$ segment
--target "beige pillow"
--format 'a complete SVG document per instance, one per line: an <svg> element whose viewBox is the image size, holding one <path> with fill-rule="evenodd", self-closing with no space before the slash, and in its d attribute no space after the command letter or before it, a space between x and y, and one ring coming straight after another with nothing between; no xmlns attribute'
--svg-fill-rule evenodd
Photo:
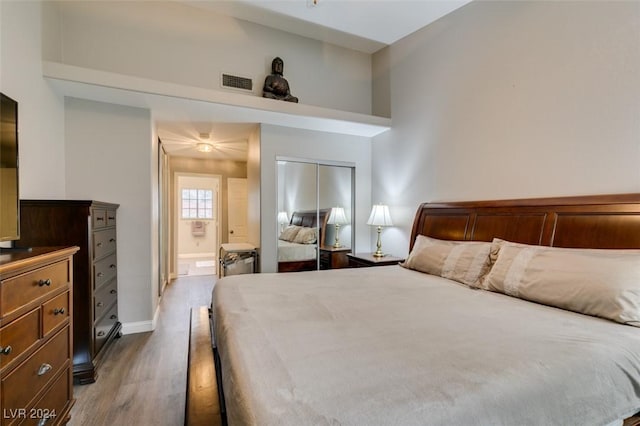
<svg viewBox="0 0 640 426"><path fill-rule="evenodd" d="M302 227L299 231L295 237L293 241L294 243L305 244L312 244L316 242L317 238L316 228Z"/></svg>
<svg viewBox="0 0 640 426"><path fill-rule="evenodd" d="M489 267L489 255L491 243L487 242L459 241L453 241L441 240L419 235L410 254L407 259L401 266L430 274L439 276L457 281L473 287L479 286L482 277L486 274Z"/></svg>
<svg viewBox="0 0 640 426"><path fill-rule="evenodd" d="M497 257L483 283L483 288L528 300L585 314L610 319L618 322L640 327L640 250L578 249L572 249L525 245L496 240L493 247L497 250Z"/></svg>
<svg viewBox="0 0 640 426"><path fill-rule="evenodd" d="M301 228L302 230L302 227L295 225L289 225L284 229L280 235L279 239L285 241L293 242L293 241Z"/></svg>

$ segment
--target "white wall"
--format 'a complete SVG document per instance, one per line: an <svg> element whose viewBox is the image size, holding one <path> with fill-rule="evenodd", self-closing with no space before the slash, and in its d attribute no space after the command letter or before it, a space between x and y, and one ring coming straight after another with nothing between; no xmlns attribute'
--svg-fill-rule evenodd
<svg viewBox="0 0 640 426"><path fill-rule="evenodd" d="M370 251L370 230L366 223L371 206L371 142L369 138L287 128L262 124L261 129L261 240L261 272L275 272L277 268L277 234L278 229L277 218L277 174L276 157L280 156L329 161L338 161L356 163L355 183L355 218L354 216L356 242L355 251Z"/></svg>
<svg viewBox="0 0 640 426"><path fill-rule="evenodd" d="M392 130L373 139L373 198L390 204L392 217L398 226L385 230L383 245L388 252L406 254L413 217L420 202L440 200L471 200L634 192L640 192L640 2L479 2L471 3L391 46L389 52L391 93Z"/></svg>
<svg viewBox="0 0 640 426"><path fill-rule="evenodd" d="M371 70L370 55L218 14L176 2L129 1L125 2L93 1L89 2L66 2L61 4L63 63L215 90L230 90L220 88L220 76L222 72L253 78L254 85L253 96L261 96L265 78L271 71L271 62L277 55L284 60L284 76L289 82L292 94L298 97L301 103L361 113L371 113Z"/></svg>
<svg viewBox="0 0 640 426"><path fill-rule="evenodd" d="M255 131L251 134L248 142L247 165L247 191L248 203L247 222L248 241L259 249L261 246L261 188L261 166L260 161L261 157L260 146L260 129L258 125Z"/></svg>
<svg viewBox="0 0 640 426"><path fill-rule="evenodd" d="M40 2L3 1L0 4L0 91L19 102L19 153L20 159L19 178L20 194L21 198L43 198L52 199L65 198L64 118L64 102L62 97L54 93L42 77L41 65L42 39L42 25L51 19L56 20L42 10Z"/></svg>
<svg viewBox="0 0 640 426"><path fill-rule="evenodd" d="M151 329L157 303L157 245L152 245L157 239L157 205L152 205L152 190L157 180L152 167L154 147L158 144L153 138L150 113L146 110L71 98L66 98L66 167L67 199L91 199L120 204L117 214L119 315L125 333Z"/></svg>

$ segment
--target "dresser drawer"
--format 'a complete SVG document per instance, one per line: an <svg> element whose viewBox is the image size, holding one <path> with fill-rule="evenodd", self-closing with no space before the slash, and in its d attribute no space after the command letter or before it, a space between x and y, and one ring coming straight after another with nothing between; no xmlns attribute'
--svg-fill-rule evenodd
<svg viewBox="0 0 640 426"><path fill-rule="evenodd" d="M38 308L22 316L0 329L0 347L5 348L11 347L10 354L0 354L0 371L3 371L12 364L13 360L37 343L39 339L40 309Z"/></svg>
<svg viewBox="0 0 640 426"><path fill-rule="evenodd" d="M29 358L9 374L2 381L2 406L6 409L26 408L35 397L58 372L62 370L69 359L69 328L67 327L56 335Z"/></svg>
<svg viewBox="0 0 640 426"><path fill-rule="evenodd" d="M106 213L106 225L109 226L115 226L116 224L116 211L114 210L107 210Z"/></svg>
<svg viewBox="0 0 640 426"><path fill-rule="evenodd" d="M96 325L94 329L94 353L98 353L106 341L108 337L110 332L117 321L117 305L116 303Z"/></svg>
<svg viewBox="0 0 640 426"><path fill-rule="evenodd" d="M105 227L107 222L106 215L106 210L102 209L94 209L91 211L92 223L92 228L95 229L99 229Z"/></svg>
<svg viewBox="0 0 640 426"><path fill-rule="evenodd" d="M116 249L116 229L114 228L98 231L93 233L93 253L94 259L99 259L110 253L114 253Z"/></svg>
<svg viewBox="0 0 640 426"><path fill-rule="evenodd" d="M13 278L2 281L0 288L0 312L2 312L3 317L8 315L23 306L43 296L45 296L63 287L67 286L70 280L70 270L68 261L62 261Z"/></svg>
<svg viewBox="0 0 640 426"><path fill-rule="evenodd" d="M65 408L71 399L71 393L72 385L70 381L69 366L55 380L51 387L29 412L26 422L22 425L41 425L40 421L44 418L48 418L45 425L63 424L69 407Z"/></svg>
<svg viewBox="0 0 640 426"><path fill-rule="evenodd" d="M113 278L117 276L117 258L115 253L101 260L96 262L94 266L94 289L98 289L105 283Z"/></svg>
<svg viewBox="0 0 640 426"><path fill-rule="evenodd" d="M66 292L47 302L42 305L43 327L43 336L47 336L52 331L62 323L69 317L69 309L70 303L69 299L70 293Z"/></svg>
<svg viewBox="0 0 640 426"><path fill-rule="evenodd" d="M96 292L94 299L94 321L100 319L106 310L110 308L113 303L117 300L117 280L113 279L112 281Z"/></svg>

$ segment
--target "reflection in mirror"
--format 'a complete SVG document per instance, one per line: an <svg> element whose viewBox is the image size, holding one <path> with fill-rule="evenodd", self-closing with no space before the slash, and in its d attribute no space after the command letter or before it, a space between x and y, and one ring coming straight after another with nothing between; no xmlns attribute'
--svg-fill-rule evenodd
<svg viewBox="0 0 640 426"><path fill-rule="evenodd" d="M350 252L353 242L353 178L354 168L350 166L320 164L316 162L298 161L277 161L278 250L278 271L282 272L327 269L346 266L347 262L346 254Z"/></svg>
<svg viewBox="0 0 640 426"><path fill-rule="evenodd" d="M319 192L320 208L327 207L332 209L333 214L329 219L329 227L327 225L325 245L337 248L351 248L353 242L352 209L353 197L352 168L332 165L319 165ZM335 247L337 242L338 247Z"/></svg>
<svg viewBox="0 0 640 426"><path fill-rule="evenodd" d="M317 165L312 163L285 161L278 161L277 168L278 175L277 180L278 187L277 200L279 222L278 253L278 271L283 272L315 270L318 264L318 239L320 235L318 224L317 183Z"/></svg>

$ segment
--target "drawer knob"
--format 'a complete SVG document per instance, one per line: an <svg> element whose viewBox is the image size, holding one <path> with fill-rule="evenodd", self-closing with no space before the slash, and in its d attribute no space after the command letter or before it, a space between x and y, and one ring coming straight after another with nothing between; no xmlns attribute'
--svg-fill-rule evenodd
<svg viewBox="0 0 640 426"><path fill-rule="evenodd" d="M110 217L109 215L108 220L115 220L115 217L111 216Z"/></svg>
<svg viewBox="0 0 640 426"><path fill-rule="evenodd" d="M102 247L102 242L99 242L95 245L98 247Z"/></svg>
<svg viewBox="0 0 640 426"><path fill-rule="evenodd" d="M40 279L38 282L38 286L42 287L45 286L50 286L52 282L51 283L51 279L44 279L46 280Z"/></svg>
<svg viewBox="0 0 640 426"><path fill-rule="evenodd" d="M116 267L116 265L115 264L111 264L110 267L110 269L115 269Z"/></svg>
<svg viewBox="0 0 640 426"><path fill-rule="evenodd" d="M98 335L96 336L101 337L105 335L105 332L103 331L101 331L96 334Z"/></svg>
<svg viewBox="0 0 640 426"><path fill-rule="evenodd" d="M97 307L102 307L103 306L103 302L98 302L97 305Z"/></svg>
<svg viewBox="0 0 640 426"><path fill-rule="evenodd" d="M99 221L104 221L104 217L97 217L96 220Z"/></svg>
<svg viewBox="0 0 640 426"><path fill-rule="evenodd" d="M116 294L117 292L117 290L116 289L112 289L110 292L110 294Z"/></svg>
<svg viewBox="0 0 640 426"><path fill-rule="evenodd" d="M55 308L53 312L54 315L65 314L65 309L63 308Z"/></svg>
<svg viewBox="0 0 640 426"><path fill-rule="evenodd" d="M117 315L114 314L110 316L110 319L117 319Z"/></svg>
<svg viewBox="0 0 640 426"><path fill-rule="evenodd" d="M51 370L52 368L52 366L50 364L44 363L39 367L38 372L38 376L41 376L45 374Z"/></svg>
<svg viewBox="0 0 640 426"><path fill-rule="evenodd" d="M102 277L104 274L102 272L98 272L97 275L97 277Z"/></svg>
<svg viewBox="0 0 640 426"><path fill-rule="evenodd" d="M116 239L114 238L110 238L109 242L112 243L116 241Z"/></svg>
<svg viewBox="0 0 640 426"><path fill-rule="evenodd" d="M11 353L12 349L12 347L10 346L3 347L5 348L0 347L0 355L9 355Z"/></svg>

